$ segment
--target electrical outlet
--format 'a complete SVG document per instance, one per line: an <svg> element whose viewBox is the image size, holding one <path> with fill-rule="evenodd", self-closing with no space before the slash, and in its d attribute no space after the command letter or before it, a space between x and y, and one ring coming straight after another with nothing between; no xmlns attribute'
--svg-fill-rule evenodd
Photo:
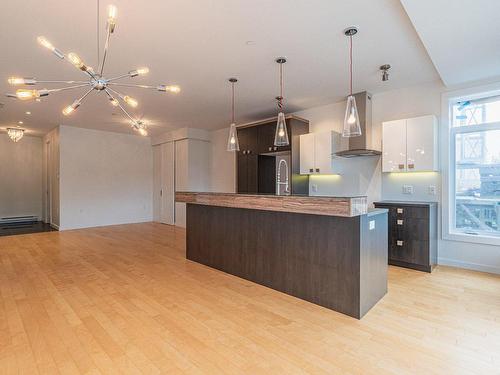
<svg viewBox="0 0 500 375"><path fill-rule="evenodd" d="M431 185L429 186L428 187L428 194L431 195L436 195L437 192L436 187L437 186Z"/></svg>
<svg viewBox="0 0 500 375"><path fill-rule="evenodd" d="M403 194L413 194L414 190L412 185L403 185L403 189L402 190Z"/></svg>
<svg viewBox="0 0 500 375"><path fill-rule="evenodd" d="M318 190L318 185L316 184L312 184L312 185L311 187L313 192L317 192Z"/></svg>

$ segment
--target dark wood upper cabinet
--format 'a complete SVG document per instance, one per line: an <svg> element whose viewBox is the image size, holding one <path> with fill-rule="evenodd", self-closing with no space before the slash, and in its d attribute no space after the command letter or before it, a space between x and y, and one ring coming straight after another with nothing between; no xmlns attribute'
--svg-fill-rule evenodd
<svg viewBox="0 0 500 375"><path fill-rule="evenodd" d="M275 184L275 177L272 173L269 160L260 158L261 164L265 161L263 168L269 171L269 181L265 181L264 177L265 173L259 173L259 155L281 152L290 152L291 168L290 185L292 194L309 194L309 178L305 175L300 175L300 147L299 136L309 132L309 125L308 121L294 116L288 116L286 120L288 134L290 141L289 146L278 147L274 146L274 139L277 119L272 119L251 124L243 128L238 128L238 137L240 149L237 158L237 191L240 193L269 193L271 189L270 186Z"/></svg>

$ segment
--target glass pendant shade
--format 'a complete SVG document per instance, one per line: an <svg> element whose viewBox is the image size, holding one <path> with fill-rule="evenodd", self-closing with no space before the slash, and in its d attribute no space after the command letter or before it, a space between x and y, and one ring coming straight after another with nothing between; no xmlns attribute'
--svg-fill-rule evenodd
<svg viewBox="0 0 500 375"><path fill-rule="evenodd" d="M227 146L227 151L240 151L239 144L237 133L236 125L237 124L233 123L230 125L229 132Z"/></svg>
<svg viewBox="0 0 500 375"><path fill-rule="evenodd" d="M274 143L275 146L288 146L289 144L289 139L286 124L285 116L283 112L280 112L278 115L277 125L276 127Z"/></svg>
<svg viewBox="0 0 500 375"><path fill-rule="evenodd" d="M347 104L344 121L342 137L353 137L361 135L361 130L357 108L356 103L355 97L351 94L347 99Z"/></svg>

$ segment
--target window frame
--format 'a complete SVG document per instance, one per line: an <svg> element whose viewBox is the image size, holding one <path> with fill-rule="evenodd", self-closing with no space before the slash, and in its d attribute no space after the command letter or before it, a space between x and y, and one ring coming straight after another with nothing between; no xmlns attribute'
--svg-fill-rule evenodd
<svg viewBox="0 0 500 375"><path fill-rule="evenodd" d="M453 104L460 101L477 99L492 96L500 95L500 82L493 84L446 92L442 96L442 108L441 145L442 172L443 178L442 201L443 222L442 229L442 235L443 239L457 241L500 246L500 237L489 236L482 234L477 235L460 232L455 230L455 225L456 181L455 177L456 167L456 157L455 148L456 134L461 134L489 130L500 130L500 122L490 123L478 125L471 125L460 127L452 127L452 110Z"/></svg>

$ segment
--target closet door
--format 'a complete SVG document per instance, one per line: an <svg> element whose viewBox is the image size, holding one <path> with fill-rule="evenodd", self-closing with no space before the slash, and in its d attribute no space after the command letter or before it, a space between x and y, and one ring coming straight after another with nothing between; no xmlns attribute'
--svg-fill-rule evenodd
<svg viewBox="0 0 500 375"><path fill-rule="evenodd" d="M161 179L160 202L160 221L161 223L173 225L175 220L174 211L175 213L175 177L174 173L175 155L174 142L169 142L161 145L161 174L160 172Z"/></svg>
<svg viewBox="0 0 500 375"><path fill-rule="evenodd" d="M162 150L161 145L154 145L153 148L153 222L160 222L161 193L162 193L161 177L162 155Z"/></svg>

